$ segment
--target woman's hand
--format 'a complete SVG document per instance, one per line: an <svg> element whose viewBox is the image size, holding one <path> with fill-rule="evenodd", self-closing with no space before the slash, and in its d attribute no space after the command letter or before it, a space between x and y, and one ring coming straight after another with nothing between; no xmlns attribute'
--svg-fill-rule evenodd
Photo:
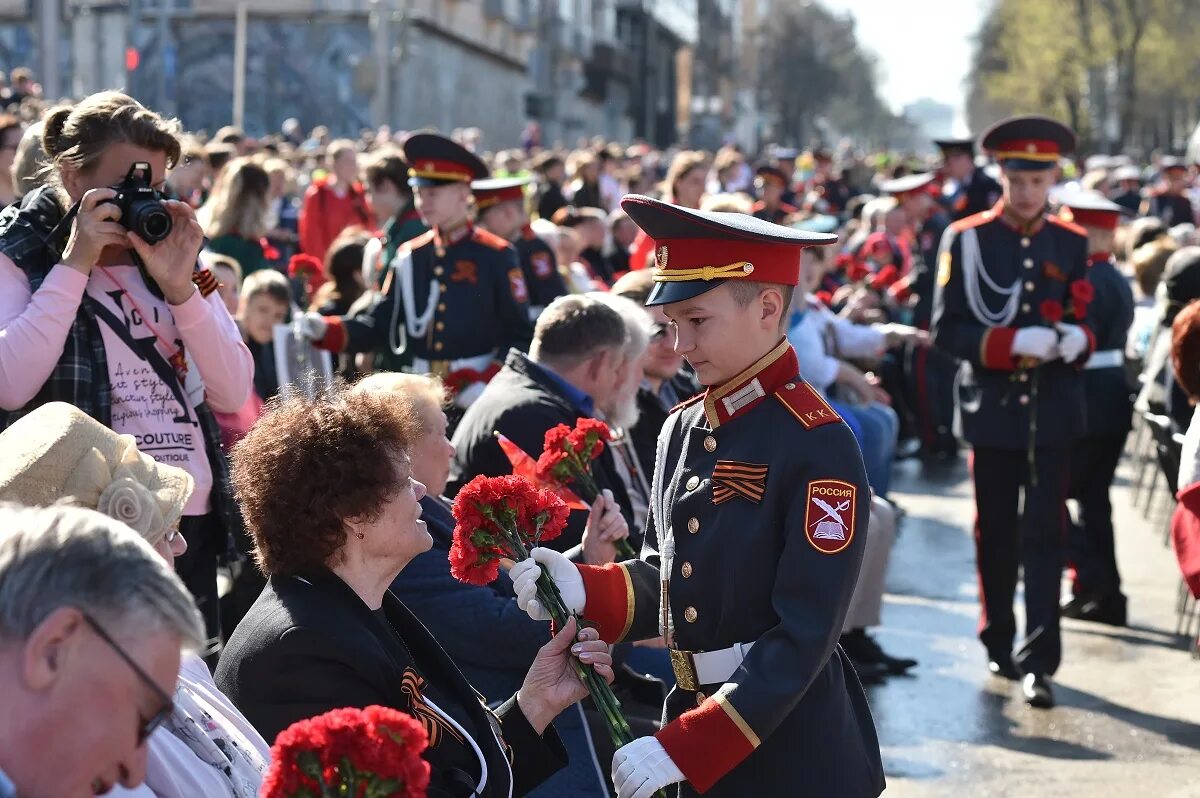
<svg viewBox="0 0 1200 798"><path fill-rule="evenodd" d="M592 505L582 541L584 563L591 565L605 565L616 561L617 554L616 542L629 536L628 525L610 490L605 489Z"/></svg>
<svg viewBox="0 0 1200 798"><path fill-rule="evenodd" d="M159 286L169 304L180 305L192 296L195 288L192 282L192 276L204 239L204 233L197 220L194 212L186 203L171 200L163 202L172 220L172 231L165 240L152 245L132 231L125 231L125 246L131 248L141 257L147 272Z"/></svg>
<svg viewBox="0 0 1200 798"><path fill-rule="evenodd" d="M588 627L577 632L576 620L572 617L557 635L539 650L517 695L517 702L532 728L540 735L558 714L587 695L587 688L576 674L572 659L577 657L584 667L591 667L608 683L613 682L612 658L607 644L600 640L597 630Z"/></svg>
<svg viewBox="0 0 1200 798"><path fill-rule="evenodd" d="M106 201L116 196L116 192L108 187L87 191L83 197L72 227L68 242L63 253L62 262L87 276L98 261L104 248L112 246L128 249L127 231L119 222L121 212L119 206Z"/></svg>

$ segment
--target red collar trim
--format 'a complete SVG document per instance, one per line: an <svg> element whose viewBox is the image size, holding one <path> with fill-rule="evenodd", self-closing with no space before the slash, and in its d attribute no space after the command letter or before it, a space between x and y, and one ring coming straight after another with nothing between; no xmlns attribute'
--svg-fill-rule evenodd
<svg viewBox="0 0 1200 798"><path fill-rule="evenodd" d="M1089 254L1087 262L1089 266L1101 262L1105 262L1113 260L1113 255L1108 252L1095 252Z"/></svg>
<svg viewBox="0 0 1200 798"><path fill-rule="evenodd" d="M763 357L732 379L718 386L712 386L704 393L704 407L706 416L712 430L748 412L791 380L797 379L799 372L798 358L786 337Z"/></svg>
<svg viewBox="0 0 1200 798"><path fill-rule="evenodd" d="M465 220L457 226L446 229L443 228L435 229L435 236L434 241L436 246L443 248L450 246L462 240L471 234L473 230L473 226L469 220Z"/></svg>
<svg viewBox="0 0 1200 798"><path fill-rule="evenodd" d="M1044 214L1031 221L1023 220L1013 214L1007 207L1002 198L987 212L1007 226L1022 235L1028 236L1033 235L1040 231L1045 223Z"/></svg>

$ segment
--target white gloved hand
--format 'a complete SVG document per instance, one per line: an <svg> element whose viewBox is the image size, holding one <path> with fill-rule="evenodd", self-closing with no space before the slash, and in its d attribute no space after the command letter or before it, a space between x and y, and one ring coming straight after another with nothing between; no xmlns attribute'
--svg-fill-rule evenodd
<svg viewBox="0 0 1200 798"><path fill-rule="evenodd" d="M1065 363L1071 363L1076 361L1088 347L1088 336L1080 326L1060 322L1055 326L1061 335L1058 345L1059 351Z"/></svg>
<svg viewBox="0 0 1200 798"><path fill-rule="evenodd" d="M480 382L475 382L466 386L455 394L453 401L456 406L464 410L477 400L484 390L486 383Z"/></svg>
<svg viewBox="0 0 1200 798"><path fill-rule="evenodd" d="M537 599L537 581L542 572L543 565L558 588L568 612L575 614L583 612L586 600L586 594L583 579L577 567L561 553L550 549L539 547L532 550L531 557L514 565L509 574L513 582L518 606L534 620L551 620L550 612Z"/></svg>
<svg viewBox="0 0 1200 798"><path fill-rule="evenodd" d="M658 740L654 737L641 737L622 747L615 753L612 772L613 782L620 798L649 798L657 791L677 782L685 781L685 777Z"/></svg>
<svg viewBox="0 0 1200 798"><path fill-rule="evenodd" d="M1054 329L1046 327L1037 326L1021 328L1017 330L1012 343L1012 355L1017 356L1031 357L1043 361L1050 360L1058 355L1058 336Z"/></svg>
<svg viewBox="0 0 1200 798"><path fill-rule="evenodd" d="M322 315L314 312L309 312L301 315L297 321L299 328L302 335L312 341L320 341L325 335L328 329L328 322Z"/></svg>

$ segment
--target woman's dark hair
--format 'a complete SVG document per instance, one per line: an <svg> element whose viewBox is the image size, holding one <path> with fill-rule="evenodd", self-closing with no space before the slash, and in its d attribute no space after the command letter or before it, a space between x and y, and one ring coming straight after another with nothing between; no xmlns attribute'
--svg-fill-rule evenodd
<svg viewBox="0 0 1200 798"><path fill-rule="evenodd" d="M311 307L317 309L332 301L349 306L359 299L366 290L360 278L365 247L371 236L369 232L360 227L353 227L342 232L332 243L326 255L325 264L325 272L331 279L320 287L313 299Z"/></svg>
<svg viewBox="0 0 1200 798"><path fill-rule="evenodd" d="M268 402L263 416L232 452L233 486L254 544L257 564L265 574L291 575L319 569L337 562L348 533L347 520L373 521L408 478L407 448L419 437L420 424L411 408L382 394L352 391L340 382L312 399L300 393Z"/></svg>
<svg viewBox="0 0 1200 798"><path fill-rule="evenodd" d="M1200 299L1187 304L1176 316L1172 325L1172 338L1171 355L1175 378L1194 405L1200 400Z"/></svg>
<svg viewBox="0 0 1200 798"><path fill-rule="evenodd" d="M64 167L88 172L95 168L103 154L111 145L123 142L166 155L168 171L179 161L181 153L180 128L177 121L165 119L127 95L117 91L106 91L90 95L75 105L58 107L46 113L42 135L42 147L54 171L60 175Z"/></svg>

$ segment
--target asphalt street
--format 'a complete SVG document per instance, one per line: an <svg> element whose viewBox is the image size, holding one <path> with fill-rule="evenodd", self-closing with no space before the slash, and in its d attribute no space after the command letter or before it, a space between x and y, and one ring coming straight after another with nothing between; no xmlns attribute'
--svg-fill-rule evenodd
<svg viewBox="0 0 1200 798"><path fill-rule="evenodd" d="M1133 505L1129 463L1123 463L1113 495L1120 567L1129 604L1129 626L1121 628L1064 620L1064 660L1055 680L1057 708L1047 711L1024 706L1018 685L989 675L976 633L978 607L971 526L973 515L972 490L965 462L930 473L914 461L901 463L892 495L908 513L893 553L882 627L876 635L888 652L921 660L911 676L868 688L888 778L887 797L939 796L1052 796L1058 798L1113 796L1200 797L1200 661L1190 657L1185 639L1175 635L1179 574L1163 536L1168 510L1161 487L1158 505L1149 512Z"/></svg>

